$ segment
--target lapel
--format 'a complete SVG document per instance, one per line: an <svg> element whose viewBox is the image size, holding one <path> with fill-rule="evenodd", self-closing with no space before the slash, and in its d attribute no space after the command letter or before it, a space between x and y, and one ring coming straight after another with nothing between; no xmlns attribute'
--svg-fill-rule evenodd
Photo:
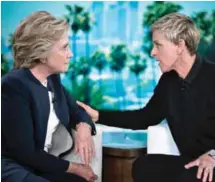
<svg viewBox="0 0 215 182"><path fill-rule="evenodd" d="M42 85L33 75L30 71L29 69L23 68L23 69L25 73L25 78L27 78L31 81L28 82L30 91L32 94L32 117L34 122L34 126L37 131L35 134L36 135L35 139L39 146L43 148L46 136L48 120L50 112L50 107L49 100L48 89L54 93L54 108L57 116L61 123L67 128L69 121L69 115L67 103L65 97L61 88L62 87L57 75L52 75L48 77L48 84L47 88Z"/></svg>
<svg viewBox="0 0 215 182"><path fill-rule="evenodd" d="M53 101L55 112L57 116L61 123L67 126L69 122L69 110L68 108L66 99L64 93L62 89L62 85L61 85L59 76L57 75L52 75L52 76L48 78L48 88L52 93L53 91Z"/></svg>

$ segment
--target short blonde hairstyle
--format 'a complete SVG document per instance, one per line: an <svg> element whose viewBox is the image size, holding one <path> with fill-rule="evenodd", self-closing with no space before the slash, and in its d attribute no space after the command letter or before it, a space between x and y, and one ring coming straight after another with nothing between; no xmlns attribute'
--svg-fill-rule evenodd
<svg viewBox="0 0 215 182"><path fill-rule="evenodd" d="M62 19L58 19L49 13L45 11L37 11L26 18L19 24L13 36L13 43L12 48L13 46L14 66L16 68L32 68L41 63L41 59L46 59L48 54L52 47L54 42L58 41L62 36L62 35L68 31L69 27L66 21Z"/></svg>
<svg viewBox="0 0 215 182"><path fill-rule="evenodd" d="M172 13L164 16L159 19L151 26L152 32L156 30L160 31L165 37L168 40L176 44L178 44L181 39L185 41L185 44L190 54L191 55L195 54L198 47L199 42L200 38L200 32L197 28L192 20L188 17L182 14L176 13Z"/></svg>

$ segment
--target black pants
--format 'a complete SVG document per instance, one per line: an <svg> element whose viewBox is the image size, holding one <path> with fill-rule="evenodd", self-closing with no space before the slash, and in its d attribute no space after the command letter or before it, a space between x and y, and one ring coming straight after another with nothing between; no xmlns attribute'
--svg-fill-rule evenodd
<svg viewBox="0 0 215 182"><path fill-rule="evenodd" d="M73 174L66 173L49 173L38 175L35 174L31 172L26 168L16 163L14 160L3 157L2 159L1 157L1 181L4 182L85 182L87 181L82 178Z"/></svg>
<svg viewBox="0 0 215 182"><path fill-rule="evenodd" d="M133 164L132 172L132 176L134 180L134 182L202 182L202 179L197 179L197 171L198 167L194 167L189 169L184 169L184 165L192 161L192 160L186 157L178 156L164 155L154 154L150 154L148 155L142 156L137 159ZM215 171L214 169L213 182L215 182Z"/></svg>

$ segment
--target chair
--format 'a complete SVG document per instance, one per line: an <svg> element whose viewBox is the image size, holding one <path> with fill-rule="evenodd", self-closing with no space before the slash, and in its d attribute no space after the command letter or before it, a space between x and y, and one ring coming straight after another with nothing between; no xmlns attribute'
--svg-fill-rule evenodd
<svg viewBox="0 0 215 182"><path fill-rule="evenodd" d="M95 156L92 160L91 164L90 165L92 168L94 172L98 177L98 179L94 182L102 182L102 131L101 129L96 127L97 133L93 138L95 146ZM73 151L68 155L67 155L65 159L66 159L73 162L82 163L80 158L79 154L74 153L74 151ZM73 136L74 138L75 136L75 130L72 130Z"/></svg>
<svg viewBox="0 0 215 182"><path fill-rule="evenodd" d="M148 127L147 149L147 153L150 154L164 154L180 156L180 153L177 146L176 145L171 133L168 125L166 121L163 121L163 122L157 125Z"/></svg>

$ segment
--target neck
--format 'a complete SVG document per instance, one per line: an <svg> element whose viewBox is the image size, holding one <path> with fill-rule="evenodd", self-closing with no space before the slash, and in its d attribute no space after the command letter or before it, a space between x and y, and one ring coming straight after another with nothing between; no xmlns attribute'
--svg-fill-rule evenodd
<svg viewBox="0 0 215 182"><path fill-rule="evenodd" d="M185 79L190 71L193 65L196 58L196 54L192 55L192 56L188 54L184 55L186 54L182 55L179 59L175 64L174 66L174 70L178 73L181 78Z"/></svg>
<svg viewBox="0 0 215 182"><path fill-rule="evenodd" d="M50 74L45 66L41 64L40 64L36 66L35 67L30 69L31 72L36 78L37 79L43 84L45 81L46 83L47 78Z"/></svg>

